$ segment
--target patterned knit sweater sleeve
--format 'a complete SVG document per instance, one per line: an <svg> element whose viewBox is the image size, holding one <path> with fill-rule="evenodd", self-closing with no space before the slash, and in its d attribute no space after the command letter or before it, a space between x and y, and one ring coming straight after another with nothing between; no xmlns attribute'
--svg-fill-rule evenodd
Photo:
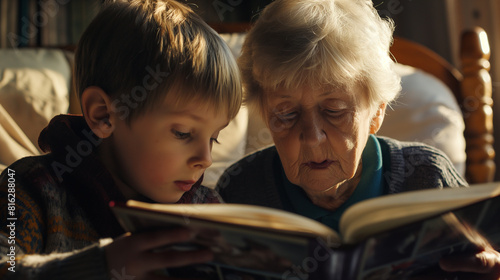
<svg viewBox="0 0 500 280"><path fill-rule="evenodd" d="M0 234L0 279L108 279L105 256L97 234L86 226L87 222L75 206L74 210L66 211L63 207L74 202L67 195L56 190L57 185L49 175L46 169L39 161L40 157L23 159L8 167L0 176L0 205L2 205L0 219L7 222L7 227L2 227Z"/></svg>

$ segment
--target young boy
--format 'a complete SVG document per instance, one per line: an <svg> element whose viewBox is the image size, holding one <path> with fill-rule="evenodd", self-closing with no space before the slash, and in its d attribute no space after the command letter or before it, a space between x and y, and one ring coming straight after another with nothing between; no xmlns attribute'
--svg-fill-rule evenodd
<svg viewBox="0 0 500 280"><path fill-rule="evenodd" d="M124 201L131 199L164 203L220 203L218 194L200 185L204 171L211 163L211 148L219 133L238 112L242 96L238 69L230 51L219 36L188 8L172 0L146 0L142 1L113 1L106 4L81 37L75 56L75 85L80 98L83 116L62 115L55 117L40 135L39 144L49 154L19 160L7 168L0 177L0 192L1 218L8 226L1 229L0 242L1 254L0 279L142 279L147 278L157 269L207 261L212 257L209 252L201 251L179 253L167 252L157 253L153 249L189 239L191 233L184 229L125 235L108 207L109 201Z"/></svg>

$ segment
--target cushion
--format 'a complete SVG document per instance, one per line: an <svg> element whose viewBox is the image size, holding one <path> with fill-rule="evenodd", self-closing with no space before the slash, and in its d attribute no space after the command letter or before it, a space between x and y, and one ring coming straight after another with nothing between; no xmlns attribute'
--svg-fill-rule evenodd
<svg viewBox="0 0 500 280"><path fill-rule="evenodd" d="M457 170L463 175L465 171L465 159L466 161L464 130L465 126L460 108L453 94L446 85L432 75L412 67L396 63L395 70L402 78L402 91L399 97L387 109L384 121L378 135L386 136L403 141L415 141L422 142L442 150L451 160Z"/></svg>
<svg viewBox="0 0 500 280"><path fill-rule="evenodd" d="M246 33L224 33L222 34L218 34L222 37L229 47L231 51L236 58L239 57Z"/></svg>
<svg viewBox="0 0 500 280"><path fill-rule="evenodd" d="M245 155L273 144L272 137L269 130L264 123L260 117L259 113L255 112L249 108L248 111L249 114L248 119L248 135L245 144ZM219 35L225 40L234 56L237 57L240 55L241 50L245 37L245 33L224 33Z"/></svg>
<svg viewBox="0 0 500 280"><path fill-rule="evenodd" d="M218 179L227 168L232 164L243 157L246 153L247 135L249 115L247 107L242 107L234 120L231 121L227 127L222 130L218 138L219 144L214 143L212 151L212 165L205 171L203 183L206 186L213 189ZM239 56L239 51L244 38L243 34L238 34L222 34L222 37L228 44L235 57Z"/></svg>
<svg viewBox="0 0 500 280"><path fill-rule="evenodd" d="M4 170L9 165L21 157L31 156L39 154L37 149L6 111L0 103L0 172Z"/></svg>
<svg viewBox="0 0 500 280"><path fill-rule="evenodd" d="M6 111L33 144L37 147L39 133L54 115L68 112L71 70L63 51L52 49L1 49L0 54L0 103Z"/></svg>
<svg viewBox="0 0 500 280"><path fill-rule="evenodd" d="M236 117L230 122L228 126L221 131L218 138L220 144L214 143L212 150L212 164L205 172L203 183L206 187L214 188L218 179L227 168L245 155L248 121L248 111L246 107L242 107Z"/></svg>

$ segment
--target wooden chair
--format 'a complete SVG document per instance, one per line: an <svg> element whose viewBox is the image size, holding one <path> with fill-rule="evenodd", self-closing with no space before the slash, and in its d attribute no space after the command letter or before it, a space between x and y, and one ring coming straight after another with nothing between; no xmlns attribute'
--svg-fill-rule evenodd
<svg viewBox="0 0 500 280"><path fill-rule="evenodd" d="M396 61L422 70L436 77L449 87L455 96L462 110L465 124L464 136L466 143L466 179L470 184L494 181L495 167L494 159L495 153L493 146L492 84L489 72L490 65L488 60L490 56L489 45L485 31L479 27L472 30L464 32L461 38L461 49L460 53L461 69L457 69L436 53L423 45L401 38L395 38L390 51ZM246 22L236 23L209 23L218 33L240 33L248 31L252 25Z"/></svg>
<svg viewBox="0 0 500 280"><path fill-rule="evenodd" d="M490 65L488 60L490 56L489 45L485 31L479 27L462 33L460 45L460 52L461 70L457 69L433 51L421 45L402 38L395 38L391 51L397 62L415 67L433 75L442 81L448 86L455 96L462 110L465 124L464 134L466 143L466 179L470 184L494 181L495 167L494 159L495 153L493 146L492 84L489 72Z"/></svg>

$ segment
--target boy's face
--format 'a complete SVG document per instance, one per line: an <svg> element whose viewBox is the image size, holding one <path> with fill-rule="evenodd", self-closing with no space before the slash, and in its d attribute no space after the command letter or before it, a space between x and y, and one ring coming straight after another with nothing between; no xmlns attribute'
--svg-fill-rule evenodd
<svg viewBox="0 0 500 280"><path fill-rule="evenodd" d="M217 139L220 130L228 124L229 120L225 112L218 112L199 102L193 102L178 108L171 107L172 102L168 98L156 109L136 118L128 126L124 120L117 119L107 154L107 162L114 177L125 196L129 199L135 197L139 194L161 203L174 203L199 180L206 169L212 164L211 151L213 142Z"/></svg>

